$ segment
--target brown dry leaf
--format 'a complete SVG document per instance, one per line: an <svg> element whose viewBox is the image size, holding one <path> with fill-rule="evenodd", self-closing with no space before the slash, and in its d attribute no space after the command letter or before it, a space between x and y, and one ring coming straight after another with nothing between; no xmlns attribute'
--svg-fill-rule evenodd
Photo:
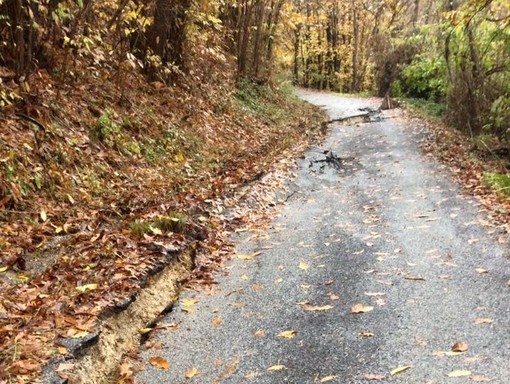
<svg viewBox="0 0 510 384"><path fill-rule="evenodd" d="M329 280L325 282L325 285L329 286L327 285L332 285L334 282L334 280Z"/></svg>
<svg viewBox="0 0 510 384"><path fill-rule="evenodd" d="M487 382L491 381L491 379L487 377L480 375L473 375L472 377L471 375L471 380L477 382Z"/></svg>
<svg viewBox="0 0 510 384"><path fill-rule="evenodd" d="M275 365L270 367L269 366L268 371L280 371L286 369L288 369L283 365Z"/></svg>
<svg viewBox="0 0 510 384"><path fill-rule="evenodd" d="M464 352L443 351L435 351L437 352L433 352L433 355L438 357L451 356L458 356L464 354Z"/></svg>
<svg viewBox="0 0 510 384"><path fill-rule="evenodd" d="M475 271L480 274L488 273L488 270L481 268L476 268Z"/></svg>
<svg viewBox="0 0 510 384"><path fill-rule="evenodd" d="M254 334L254 336L259 337L265 337L266 334L264 330L257 330Z"/></svg>
<svg viewBox="0 0 510 384"><path fill-rule="evenodd" d="M257 292L263 290L264 288L264 286L262 285L257 284L253 284L252 289Z"/></svg>
<svg viewBox="0 0 510 384"><path fill-rule="evenodd" d="M299 265L299 269L300 269L305 271L309 269L309 264L306 263L302 261L300 261Z"/></svg>
<svg viewBox="0 0 510 384"><path fill-rule="evenodd" d="M374 333L366 331L361 331L357 334L360 336L365 337L370 337L374 336Z"/></svg>
<svg viewBox="0 0 510 384"><path fill-rule="evenodd" d="M407 280L420 281L425 281L426 279L424 277L416 275L408 275L403 278Z"/></svg>
<svg viewBox="0 0 510 384"><path fill-rule="evenodd" d="M339 296L338 296L332 292L331 291L328 295L330 299L330 300L334 301L339 299Z"/></svg>
<svg viewBox="0 0 510 384"><path fill-rule="evenodd" d="M494 323L494 319L488 318L478 318L474 320L474 324L478 324L476 325L483 324L490 324Z"/></svg>
<svg viewBox="0 0 510 384"><path fill-rule="evenodd" d="M220 326L222 324L222 320L221 317L217 316L219 317L217 317L212 320L212 324L215 326Z"/></svg>
<svg viewBox="0 0 510 384"><path fill-rule="evenodd" d="M279 337L287 338L290 339L296 336L297 332L298 331L292 330L288 330L290 331L285 331L278 334Z"/></svg>
<svg viewBox="0 0 510 384"><path fill-rule="evenodd" d="M134 373L132 364L128 362L125 362L119 365L119 374L120 378L119 383L123 383L127 381L125 380L131 379Z"/></svg>
<svg viewBox="0 0 510 384"><path fill-rule="evenodd" d="M426 340L419 336L416 336L415 339L418 345L419 344L421 346L426 346L428 344Z"/></svg>
<svg viewBox="0 0 510 384"><path fill-rule="evenodd" d="M463 342L456 342L452 347L452 351L455 352L465 352L467 351L469 347L467 343Z"/></svg>
<svg viewBox="0 0 510 384"><path fill-rule="evenodd" d="M317 306L307 305L303 305L303 310L308 311L327 311L333 308L335 308L331 305Z"/></svg>
<svg viewBox="0 0 510 384"><path fill-rule="evenodd" d="M197 375L198 373L199 372L197 368L193 367L186 371L185 376L186 379L190 379Z"/></svg>
<svg viewBox="0 0 510 384"><path fill-rule="evenodd" d="M362 376L361 379L368 380L383 380L385 379L385 375L379 374L366 374Z"/></svg>
<svg viewBox="0 0 510 384"><path fill-rule="evenodd" d="M390 371L390 375L393 376L394 376L401 373L406 371L412 367L413 366L403 366L396 368Z"/></svg>
<svg viewBox="0 0 510 384"><path fill-rule="evenodd" d="M40 213L40 217L43 222L46 222L47 220L47 214L45 210L43 209L41 209Z"/></svg>
<svg viewBox="0 0 510 384"><path fill-rule="evenodd" d="M334 375L330 375L328 376L327 376L319 380L320 384L321 383L329 382L333 380L338 376Z"/></svg>
<svg viewBox="0 0 510 384"><path fill-rule="evenodd" d="M169 369L170 365L168 361L164 358L160 356L154 356L149 359L149 363L154 366L158 368L166 370Z"/></svg>
<svg viewBox="0 0 510 384"><path fill-rule="evenodd" d="M355 304L351 309L351 313L356 314L369 312L373 310L374 308L373 306L369 306L362 304Z"/></svg>
<svg viewBox="0 0 510 384"><path fill-rule="evenodd" d="M463 370L455 370L449 373L448 372L448 377L464 377L469 376L471 375L471 371Z"/></svg>

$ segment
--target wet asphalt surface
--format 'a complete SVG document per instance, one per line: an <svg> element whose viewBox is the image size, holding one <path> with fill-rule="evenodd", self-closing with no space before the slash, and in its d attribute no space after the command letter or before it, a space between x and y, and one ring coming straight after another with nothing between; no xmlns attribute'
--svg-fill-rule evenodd
<svg viewBox="0 0 510 384"><path fill-rule="evenodd" d="M446 169L433 159L420 153L419 142L427 134L423 129L392 112L382 121L348 126L333 124L331 135L320 147L312 147L300 161L300 169L290 188L295 191L266 230L241 233L236 239L238 255L249 255L260 251L258 256L234 258L218 276L213 293L186 291L163 323L180 323L179 328L157 331L149 348L142 351L143 370L135 378L140 383L345 383L369 383L371 378L398 383L422 384L484 382L510 384L510 279L508 235L503 235L487 221L476 200L463 195ZM301 97L326 108L333 119L359 114L359 107L378 107L377 101L301 91ZM161 369L149 364L149 358L160 355L170 363L170 369ZM454 356L445 355L456 342L467 343L467 352ZM370 312L356 314L350 312L357 303L372 308ZM341 159L335 166L323 161L330 152ZM391 377L390 371L401 366L411 366L405 371ZM296 331L292 338L278 336L283 331ZM190 380L184 377L192 367L198 371ZM451 377L447 375L460 370L467 376ZM278 365L281 370L267 370Z"/></svg>

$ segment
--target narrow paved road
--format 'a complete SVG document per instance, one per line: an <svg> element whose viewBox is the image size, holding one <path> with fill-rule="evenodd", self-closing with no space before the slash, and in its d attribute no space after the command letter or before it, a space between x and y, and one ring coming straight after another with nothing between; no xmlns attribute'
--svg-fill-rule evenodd
<svg viewBox="0 0 510 384"><path fill-rule="evenodd" d="M229 263L213 295L187 291L164 322L179 322L181 327L159 332L154 343L141 354L146 367L137 375L138 382L151 383L365 383L371 379L416 384L483 382L510 384L510 357L509 248L507 235L502 235L485 220L476 201L464 196L447 171L433 159L420 154L419 142L425 133L405 119L388 114L384 120L347 126L333 123L332 133L322 146L310 149L302 161L292 189L296 190L266 233L246 234L238 240L238 254L262 253L248 260L238 258ZM361 107L376 107L374 101L303 91L302 97L327 109L333 119L358 114ZM160 369L147 363L154 356L162 356L171 364L169 369ZM451 356L452 346L457 342L465 352ZM199 370L191 380L184 377L191 368ZM390 371L400 367L411 367L391 377ZM367 312L354 314L353 309Z"/></svg>

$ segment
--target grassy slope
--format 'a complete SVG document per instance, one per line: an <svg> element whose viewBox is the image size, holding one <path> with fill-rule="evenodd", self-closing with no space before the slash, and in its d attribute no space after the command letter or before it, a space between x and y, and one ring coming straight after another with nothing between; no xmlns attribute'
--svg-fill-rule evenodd
<svg viewBox="0 0 510 384"><path fill-rule="evenodd" d="M54 344L56 337L79 337L93 331L99 313L105 308L114 306L136 291L147 273L165 261L165 256L151 246L159 242L183 248L195 241L208 245L217 224L209 221L204 202L233 192L236 188L257 178L281 156L290 154L297 145L317 137L322 114L297 100L288 93L243 82L237 89L227 76L208 84L191 80L179 87L168 87L158 82L149 84L137 73L124 73L123 82L109 81L107 71L101 76L84 76L69 83L41 71L32 83L32 89L19 108L4 111L0 133L0 284L0 341L1 345L0 376L27 383L41 368L41 363L60 353Z"/></svg>

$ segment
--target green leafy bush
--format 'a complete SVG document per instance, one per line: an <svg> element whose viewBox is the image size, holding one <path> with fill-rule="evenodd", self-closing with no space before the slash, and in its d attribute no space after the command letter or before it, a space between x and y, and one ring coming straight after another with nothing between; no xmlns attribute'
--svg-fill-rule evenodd
<svg viewBox="0 0 510 384"><path fill-rule="evenodd" d="M496 190L496 191L510 196L510 174L502 174L490 172L486 172L483 176L483 182L488 186Z"/></svg>
<svg viewBox="0 0 510 384"><path fill-rule="evenodd" d="M441 100L444 97L446 88L445 77L445 63L443 59L439 57L425 57L423 54L415 57L411 63L403 68L401 75L401 84L402 90L407 96L437 101Z"/></svg>

